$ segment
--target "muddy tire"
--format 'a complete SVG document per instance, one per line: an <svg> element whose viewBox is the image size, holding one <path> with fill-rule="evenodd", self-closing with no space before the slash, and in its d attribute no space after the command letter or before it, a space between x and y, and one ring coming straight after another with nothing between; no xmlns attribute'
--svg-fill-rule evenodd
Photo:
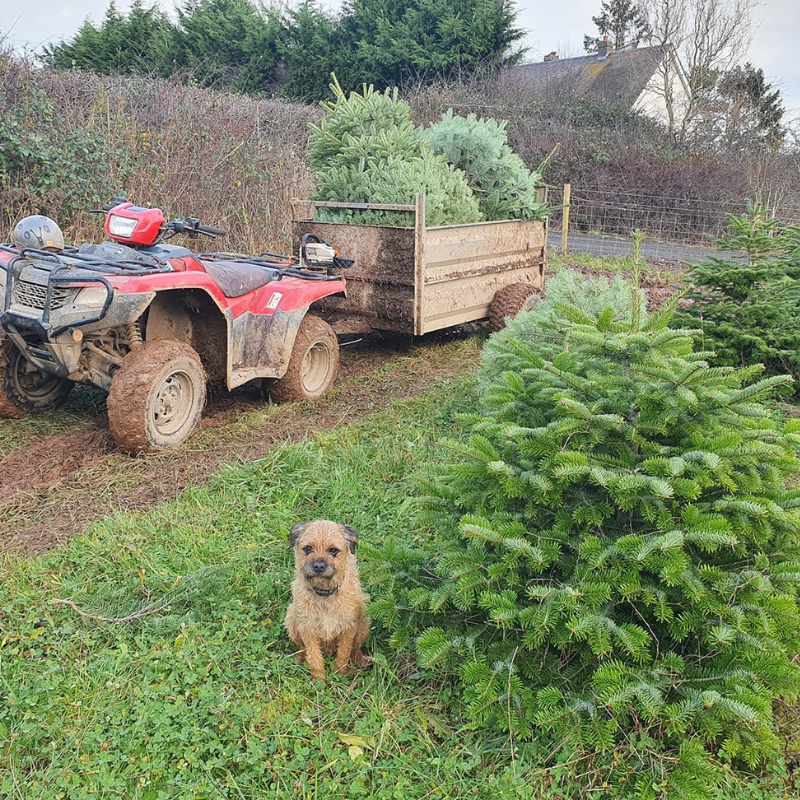
<svg viewBox="0 0 800 800"><path fill-rule="evenodd" d="M532 284L526 283L518 283L505 286L499 289L495 294L490 305L487 326L491 332L502 330L506 325L506 319L514 316L521 311L530 310L541 296L541 290Z"/></svg>
<svg viewBox="0 0 800 800"><path fill-rule="evenodd" d="M31 365L4 332L0 329L0 417L17 419L59 407L66 401L74 385L73 381L37 369Z"/></svg>
<svg viewBox="0 0 800 800"><path fill-rule="evenodd" d="M306 315L299 328L287 371L283 377L271 383L268 390L272 400L280 403L315 399L326 393L333 385L338 374L339 360L339 349L337 337L332 328L323 320L313 315Z"/></svg>
<svg viewBox="0 0 800 800"><path fill-rule="evenodd" d="M185 442L194 430L202 412L206 397L206 377L200 358L190 346L176 340L165 339L148 341L130 352L125 358L121 367L114 375L107 403L109 426L119 449L132 455L166 449Z"/></svg>

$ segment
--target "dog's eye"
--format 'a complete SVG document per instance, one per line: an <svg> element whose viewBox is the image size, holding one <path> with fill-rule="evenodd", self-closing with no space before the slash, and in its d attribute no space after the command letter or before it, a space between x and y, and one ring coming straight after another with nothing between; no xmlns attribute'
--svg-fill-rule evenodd
<svg viewBox="0 0 800 800"><path fill-rule="evenodd" d="M328 552L335 557L341 552L338 548L332 547L334 548L330 548Z"/></svg>
<svg viewBox="0 0 800 800"><path fill-rule="evenodd" d="M307 555L313 552L313 547L309 545L308 545L303 548L303 553Z"/></svg>

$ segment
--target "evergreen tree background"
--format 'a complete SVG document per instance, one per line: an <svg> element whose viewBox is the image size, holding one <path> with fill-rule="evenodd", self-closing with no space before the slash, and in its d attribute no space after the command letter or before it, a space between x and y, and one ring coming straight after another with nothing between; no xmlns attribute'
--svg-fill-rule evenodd
<svg viewBox="0 0 800 800"><path fill-rule="evenodd" d="M351 47L345 47L342 39L340 23L336 17L321 10L314 0L305 0L299 5L288 10L284 27L283 50L286 81L281 91L283 96L306 102L318 101L328 97L331 71L350 84L356 78Z"/></svg>
<svg viewBox="0 0 800 800"><path fill-rule="evenodd" d="M97 27L87 19L72 39L44 47L43 59L48 65L61 69L77 68L105 75L136 72L143 73L169 74L172 70L174 54L179 32L166 15L156 4L146 8L142 0L135 0L126 14L119 12L114 1L111 0L102 22Z"/></svg>
<svg viewBox="0 0 800 800"><path fill-rule="evenodd" d="M186 70L202 85L223 87L244 92L255 92L274 82L282 54L283 26L281 18L275 14L262 14L250 0L188 0L178 11L178 26L175 41L175 63Z"/></svg>
<svg viewBox="0 0 800 800"><path fill-rule="evenodd" d="M648 37L648 27L647 18L640 5L636 0L604 0L601 4L600 14L591 18L597 29L600 36L584 35L584 49L589 53L596 53L599 37L608 36L616 49L632 48L638 47L640 41Z"/></svg>
<svg viewBox="0 0 800 800"><path fill-rule="evenodd" d="M775 89L766 80L762 69L756 69L750 62L735 67L723 75L718 82L718 93L725 106L722 116L724 127L722 134L723 141L728 148L750 146L761 144L770 147L778 147L785 135L783 119L785 113L779 89Z"/></svg>
<svg viewBox="0 0 800 800"><path fill-rule="evenodd" d="M445 79L469 75L481 68L490 68L517 62L522 52L511 53L511 48L523 37L523 31L514 27L515 12L511 3L499 3L494 0L347 0L341 20L346 36L354 45L353 49L358 65L359 80L380 86L401 85L441 77Z"/></svg>
<svg viewBox="0 0 800 800"><path fill-rule="evenodd" d="M316 101L326 98L330 73L335 72L345 91L360 89L364 83L384 87L460 77L518 62L524 52L517 47L525 32L515 26L516 14L513 3L493 0L348 0L339 14L326 13L316 0L302 0L298 4L262 6L251 0L187 0L179 9L175 25L156 6L146 7L138 0L126 15L118 12L112 0L103 22L96 26L88 19L73 38L45 48L42 56L46 64L57 69L83 69L105 74L134 71L165 76L180 70L202 85L253 93L279 94L292 99Z"/></svg>
<svg viewBox="0 0 800 800"><path fill-rule="evenodd" d="M764 404L787 377L756 378L760 368L711 367L706 353L694 351L691 332L668 328L672 306L648 318L640 294L628 291L628 300L597 311L597 292L587 304L546 303L520 315L486 345L480 388L482 412L469 418L471 439L450 443L453 462L436 467L423 479L429 538L390 542L373 563L373 581L381 587L370 613L390 630L395 647L411 644L422 667L459 681L468 718L547 752L557 792L570 781L610 796L699 798L710 794L721 777L720 763L755 765L775 755L772 698L797 694L800 674L794 660L800 646L796 596L800 572L798 537L800 490L786 490L787 480L797 475L800 421L779 423ZM566 291L580 302L580 275Z"/></svg>

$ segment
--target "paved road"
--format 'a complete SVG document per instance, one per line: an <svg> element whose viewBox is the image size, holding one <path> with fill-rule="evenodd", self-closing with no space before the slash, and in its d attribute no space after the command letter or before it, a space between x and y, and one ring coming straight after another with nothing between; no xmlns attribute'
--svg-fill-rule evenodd
<svg viewBox="0 0 800 800"><path fill-rule="evenodd" d="M641 253L646 261L662 260L673 262L696 264L705 261L711 256L737 258L743 255L739 253L718 251L711 247L706 247L671 244L649 240L645 237L641 245ZM604 256L631 256L631 240L627 239L586 234L575 233L568 235L568 253ZM561 252L562 234L557 230L550 230L548 236L548 248Z"/></svg>

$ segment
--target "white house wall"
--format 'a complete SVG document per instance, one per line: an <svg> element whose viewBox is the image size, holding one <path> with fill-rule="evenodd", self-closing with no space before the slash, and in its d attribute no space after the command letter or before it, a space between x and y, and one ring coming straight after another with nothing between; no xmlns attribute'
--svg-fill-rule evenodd
<svg viewBox="0 0 800 800"><path fill-rule="evenodd" d="M643 114L666 127L670 123L664 89L664 66L663 62L653 75L633 105L633 110ZM670 70L669 83L674 102L674 117L676 121L682 119L688 107L688 95L683 80L674 68Z"/></svg>

